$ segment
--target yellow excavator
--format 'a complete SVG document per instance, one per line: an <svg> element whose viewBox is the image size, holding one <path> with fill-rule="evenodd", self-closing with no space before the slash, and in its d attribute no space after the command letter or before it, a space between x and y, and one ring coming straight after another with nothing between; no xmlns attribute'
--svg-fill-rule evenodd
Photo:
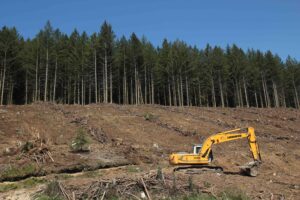
<svg viewBox="0 0 300 200"><path fill-rule="evenodd" d="M248 139L249 146L253 157L253 161L245 165L240 167L242 172L250 176L257 176L258 172L258 168L262 161L254 130L251 126L247 128L241 128L215 134L207 138L201 146L201 144L193 146L193 153L186 153L182 152L176 153L172 153L169 158L170 165L190 165L189 167L193 168L210 167L210 164L213 158L212 149L212 145L239 139L246 138Z"/></svg>

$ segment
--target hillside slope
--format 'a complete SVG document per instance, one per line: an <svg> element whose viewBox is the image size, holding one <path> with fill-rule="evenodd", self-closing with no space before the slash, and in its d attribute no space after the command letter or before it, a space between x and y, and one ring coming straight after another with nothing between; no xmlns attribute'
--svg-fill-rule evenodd
<svg viewBox="0 0 300 200"><path fill-rule="evenodd" d="M202 143L205 137L218 132L240 127L254 126L262 154L263 163L260 169L260 175L255 178L246 177L239 174L239 166L251 160L247 142L240 140L221 144L213 147L215 164L224 168L224 174L210 173L197 174L193 178L195 184L200 186L209 183L211 188L218 192L228 187L240 189L252 198L260 198L265 199L271 196L294 199L300 195L299 185L300 175L300 111L295 109L220 108L172 107L143 105L138 106L114 105L89 105L85 106L73 105L59 105L48 103L36 103L31 105L21 106L6 106L0 107L0 181L16 181L32 176L50 175L54 173L73 173L85 170L93 170L121 166L138 166L140 172L155 170L159 166L167 173L171 171L168 161L168 156L171 152L182 151L190 151L193 144ZM88 135L90 143L90 153L74 153L70 151L70 144L80 129ZM78 178L69 180L65 184L77 190L87 185L97 178L85 179ZM116 171L112 170L106 178L122 176L132 176L132 174L126 175L128 171ZM9 197L12 193L4 193L2 198ZM30 144L28 150L24 151L24 144Z"/></svg>

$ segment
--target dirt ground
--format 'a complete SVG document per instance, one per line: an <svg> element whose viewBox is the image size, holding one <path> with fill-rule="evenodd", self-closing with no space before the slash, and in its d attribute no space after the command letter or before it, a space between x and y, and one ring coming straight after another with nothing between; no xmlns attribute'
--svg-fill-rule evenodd
<svg viewBox="0 0 300 200"><path fill-rule="evenodd" d="M0 106L0 187L9 181L14 183L33 176L42 176L49 180L60 180L68 191L76 191L72 194L79 194L96 181L105 180L137 179L147 176L161 168L166 177L166 181L172 183L172 171L173 167L168 164L168 157L171 152L185 151L190 152L194 144L202 143L205 138L215 133L236 128L251 126L255 128L263 162L259 170L259 176L255 177L242 176L239 172L239 166L252 160L246 140L238 140L213 146L214 159L213 164L224 168L224 173L206 172L192 175L193 184L202 191L207 192L217 197L221 192L230 188L241 190L251 199L300 199L300 111L295 109L223 108L171 107L152 105L129 106L125 105L60 105L48 103L36 103L31 105L17 106ZM43 184L39 184L29 188L16 188L0 191L0 199L30 199L30 194L37 191ZM79 129L87 133L90 142L89 147L90 152L78 153L70 151L70 143L76 136ZM175 176L179 179L177 188L184 187L190 180L190 176L179 171ZM33 145L27 151L23 151L21 147L28 142ZM149 193L156 199L166 198L161 196L155 198L155 193L150 189ZM62 173L71 176L67 178L60 178ZM79 175L82 171L86 171L85 175Z"/></svg>

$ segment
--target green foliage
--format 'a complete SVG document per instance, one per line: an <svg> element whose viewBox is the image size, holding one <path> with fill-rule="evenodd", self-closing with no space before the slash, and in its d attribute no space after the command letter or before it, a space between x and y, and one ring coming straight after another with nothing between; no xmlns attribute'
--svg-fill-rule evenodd
<svg viewBox="0 0 300 200"><path fill-rule="evenodd" d="M27 164L25 165L20 167L14 166L10 166L6 168L6 169L1 172L0 173L0 179L5 180L13 180L19 178L28 177L26 176L34 175L39 173L39 169L33 164Z"/></svg>
<svg viewBox="0 0 300 200"><path fill-rule="evenodd" d="M86 131L84 129L80 128L81 129L78 129L76 137L72 140L70 147L73 152L84 152L89 151L89 140L87 136Z"/></svg>
<svg viewBox="0 0 300 200"><path fill-rule="evenodd" d="M6 184L2 185L1 183L0 188L0 193L5 192L11 190L17 189L19 187L15 184L13 183L11 184Z"/></svg>
<svg viewBox="0 0 300 200"><path fill-rule="evenodd" d="M46 93L45 99L70 104L106 103L135 104L157 104L173 106L188 106L257 107L300 107L300 62L289 56L285 61L270 51L263 52L259 50L250 49L246 51L234 44L225 48L208 45L202 49L188 45L185 41L176 40L171 42L164 38L162 45L156 47L144 37L140 38L133 32L128 39L124 36L116 38L111 24L105 21L98 32L93 33L89 37L85 31L81 33L75 30L69 35L63 33L58 29L53 28L48 20L42 30L32 39L24 40L15 28L9 28L5 26L0 30L0 84L5 71L4 87L0 87L5 91L0 99L0 104L16 103L20 104L38 100ZM38 78L45 77L47 72L48 82L56 84L51 93ZM12 88L18 91L18 95L9 98L13 93ZM145 116L145 120L149 120L150 116ZM46 65L51 67L46 70Z"/></svg>
<svg viewBox="0 0 300 200"><path fill-rule="evenodd" d="M27 142L21 146L21 151L24 153L28 152L28 151L34 147L33 143L29 141L25 141Z"/></svg>
<svg viewBox="0 0 300 200"><path fill-rule="evenodd" d="M144 119L147 121L150 121L155 119L155 116L153 114L149 113L145 113L144 115Z"/></svg>

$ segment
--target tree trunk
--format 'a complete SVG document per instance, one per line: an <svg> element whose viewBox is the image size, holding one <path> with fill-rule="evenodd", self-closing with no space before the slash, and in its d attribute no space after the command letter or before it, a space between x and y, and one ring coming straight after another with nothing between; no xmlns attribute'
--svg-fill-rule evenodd
<svg viewBox="0 0 300 200"><path fill-rule="evenodd" d="M240 107L241 106L240 102L240 98L238 84L237 79L235 79L235 94L237 103L234 103L237 105L234 105Z"/></svg>
<svg viewBox="0 0 300 200"><path fill-rule="evenodd" d="M187 106L191 105L190 104L189 93L189 88L187 76L185 77L186 81L186 96Z"/></svg>
<svg viewBox="0 0 300 200"><path fill-rule="evenodd" d="M102 102L105 103L105 95L106 97L105 92L106 94L105 89L105 64L103 64L102 75L103 78L101 79L103 79L102 83L103 81L102 86L103 100ZM99 89L100 91L100 88Z"/></svg>
<svg viewBox="0 0 300 200"><path fill-rule="evenodd" d="M57 77L57 73L58 61L56 56L55 69L54 79L53 92L53 102L55 102L55 101L56 97L55 99L56 95L56 87Z"/></svg>
<svg viewBox="0 0 300 200"><path fill-rule="evenodd" d="M80 79L78 76L78 80L77 85L78 83L77 88L77 104L80 105L81 104L80 99Z"/></svg>
<svg viewBox="0 0 300 200"><path fill-rule="evenodd" d="M133 85L132 76L130 79L130 88L131 86L130 91L130 98L131 96L130 101L131 99L130 104L131 104L135 103L132 101L134 100L133 93Z"/></svg>
<svg viewBox="0 0 300 200"><path fill-rule="evenodd" d="M98 101L98 88L97 83L98 85L97 78L97 53L95 48L94 53L94 72L95 88L95 102L97 105Z"/></svg>
<svg viewBox="0 0 300 200"><path fill-rule="evenodd" d="M259 92L260 98L261 109L262 108L264 108L263 99L261 91L261 88Z"/></svg>
<svg viewBox="0 0 300 200"><path fill-rule="evenodd" d="M223 109L225 107L224 102L223 89L220 73L220 71L218 72L219 76L219 85L220 91L221 105Z"/></svg>
<svg viewBox="0 0 300 200"><path fill-rule="evenodd" d="M37 101L38 99L38 65L39 61L38 57L39 59L38 54L37 52L36 62L35 77L35 94L34 101Z"/></svg>
<svg viewBox="0 0 300 200"><path fill-rule="evenodd" d="M25 74L26 72L25 77L25 104L29 103L28 102L28 69L26 69L26 70Z"/></svg>
<svg viewBox="0 0 300 200"><path fill-rule="evenodd" d="M107 69L108 71L107 60L107 52L105 48L105 102L103 103L108 103L108 73Z"/></svg>
<svg viewBox="0 0 300 200"><path fill-rule="evenodd" d="M68 79L67 88L67 104L70 104L70 93L71 95L70 89L71 91L70 83L70 79Z"/></svg>
<svg viewBox="0 0 300 200"><path fill-rule="evenodd" d="M242 93L242 88L241 90L242 86L240 85L241 83L241 81L239 81L239 86L238 84L239 88L239 92L241 103L240 103L243 108L244 106L244 105Z"/></svg>
<svg viewBox="0 0 300 200"><path fill-rule="evenodd" d="M198 91L199 95L198 99L199 97L199 105L201 108L202 104L202 100L201 89L200 79L198 85Z"/></svg>
<svg viewBox="0 0 300 200"><path fill-rule="evenodd" d="M135 63L135 76L134 74L135 78L135 88L134 86L135 90L135 104L138 104L138 96L137 81L137 68Z"/></svg>
<svg viewBox="0 0 300 200"><path fill-rule="evenodd" d="M177 93L176 91L176 87L174 74L172 74L172 79L173 91L174 99L173 97L174 103L174 104L172 105L177 106L177 97L176 93Z"/></svg>
<svg viewBox="0 0 300 200"><path fill-rule="evenodd" d="M113 92L112 77L112 65L110 65L110 101L111 105L113 101Z"/></svg>
<svg viewBox="0 0 300 200"><path fill-rule="evenodd" d="M180 86L179 82L178 77L176 78L177 86L178 100L178 105L181 106L182 106L181 99Z"/></svg>
<svg viewBox="0 0 300 200"><path fill-rule="evenodd" d="M6 70L6 65L7 53L5 50L4 57L3 72L2 82L1 87L2 85L1 92L0 105L3 105L4 92L5 86Z"/></svg>
<svg viewBox="0 0 300 200"><path fill-rule="evenodd" d="M244 92L246 103L247 108L249 108L248 94L247 91L246 82L244 76L243 79Z"/></svg>
<svg viewBox="0 0 300 200"><path fill-rule="evenodd" d="M255 94L254 92L255 98L256 108L258 108L258 102L256 90L255 89Z"/></svg>
<svg viewBox="0 0 300 200"><path fill-rule="evenodd" d="M180 96L181 106L185 105L184 104L183 91L183 84L181 70L180 73L180 80L179 78L180 86Z"/></svg>
<svg viewBox="0 0 300 200"><path fill-rule="evenodd" d="M38 80L39 78L38 83L38 101L42 100L41 99L41 78L39 75Z"/></svg>
<svg viewBox="0 0 300 200"><path fill-rule="evenodd" d="M267 86L265 78L263 74L262 75L262 81L264 93L266 106L267 107L269 108L271 105L270 104L270 100Z"/></svg>
<svg viewBox="0 0 300 200"><path fill-rule="evenodd" d="M76 104L76 90L77 92L76 88L77 84L75 80L74 82L74 86L73 97L73 104Z"/></svg>
<svg viewBox="0 0 300 200"><path fill-rule="evenodd" d="M124 51L123 58L123 66L124 70L123 85L123 102L124 104L128 104L128 97L127 82L127 77L126 68L125 57L125 53Z"/></svg>
<svg viewBox="0 0 300 200"><path fill-rule="evenodd" d="M49 62L48 64L49 60L49 55L48 48L47 46L46 55L46 72L45 81L44 96L44 101L47 101L47 94L48 80L48 66Z"/></svg>
<svg viewBox="0 0 300 200"><path fill-rule="evenodd" d="M295 83L294 79L293 81L293 85L295 98L295 107L299 109L300 108L299 101L298 93Z"/></svg>
<svg viewBox="0 0 300 200"><path fill-rule="evenodd" d="M155 99L154 94L154 90L155 92L154 85L154 80L153 73L151 70L151 84L152 96L151 94L152 98L152 104L155 104L155 100L154 97Z"/></svg>
<svg viewBox="0 0 300 200"><path fill-rule="evenodd" d="M85 95L84 90L84 79L82 74L81 79L81 104L84 105L84 99Z"/></svg>
<svg viewBox="0 0 300 200"><path fill-rule="evenodd" d="M282 104L284 108L286 108L286 104L285 93L284 89L282 87Z"/></svg>
<svg viewBox="0 0 300 200"><path fill-rule="evenodd" d="M168 77L168 93L169 99L168 97L169 101L169 106L172 106L172 97L170 84L169 75Z"/></svg>
<svg viewBox="0 0 300 200"><path fill-rule="evenodd" d="M148 96L147 98L147 68L145 64L144 69L145 73L144 77L145 76L144 80L145 78L144 82L145 86L144 84L145 89L145 93L144 97L146 98L144 98L145 104L149 103L147 101Z"/></svg>
<svg viewBox="0 0 300 200"><path fill-rule="evenodd" d="M213 77L211 77L211 84L212 90L211 88L212 96L212 101L213 107L216 107L216 102L215 89Z"/></svg>
<svg viewBox="0 0 300 200"><path fill-rule="evenodd" d="M277 88L276 83L272 80L273 89L274 103L276 108L280 107L279 106L279 101Z"/></svg>

